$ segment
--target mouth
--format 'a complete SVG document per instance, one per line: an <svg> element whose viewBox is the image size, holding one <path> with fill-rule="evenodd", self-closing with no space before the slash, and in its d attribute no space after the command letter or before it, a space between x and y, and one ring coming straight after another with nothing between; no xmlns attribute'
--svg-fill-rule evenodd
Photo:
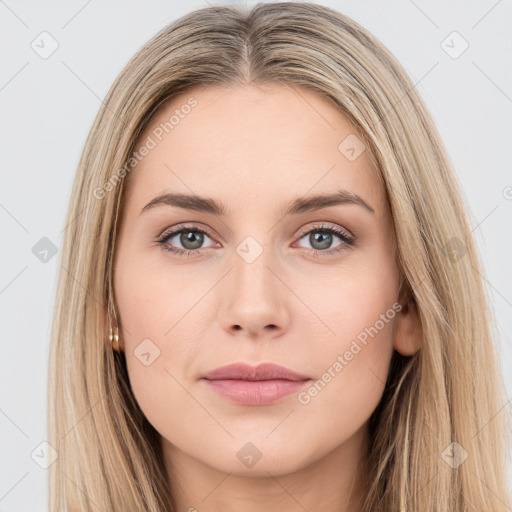
<svg viewBox="0 0 512 512"><path fill-rule="evenodd" d="M236 363L218 368L204 375L201 380L205 381L211 390L233 402L244 405L263 405L272 403L299 390L312 380L309 376L295 372L288 368L272 363L264 363L255 367L242 363Z"/></svg>

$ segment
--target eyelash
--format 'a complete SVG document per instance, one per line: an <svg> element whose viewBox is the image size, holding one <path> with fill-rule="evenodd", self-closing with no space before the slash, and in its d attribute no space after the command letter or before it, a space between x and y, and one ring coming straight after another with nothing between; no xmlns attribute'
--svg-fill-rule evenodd
<svg viewBox="0 0 512 512"><path fill-rule="evenodd" d="M355 240L347 235L345 232L335 227L323 225L318 225L300 234L299 240L305 236L313 232L320 232L333 234L339 237L342 242L335 250L326 250L324 251L312 249L306 249L313 252L312 257L319 257L319 254L327 254L330 256L336 255L355 246ZM180 249L170 246L166 242L172 237L183 232L195 232L207 235L208 237L213 238L208 232L197 227L193 226L189 226L166 232L156 241L162 250L178 255L179 257L196 256L201 249L187 250L189 249Z"/></svg>

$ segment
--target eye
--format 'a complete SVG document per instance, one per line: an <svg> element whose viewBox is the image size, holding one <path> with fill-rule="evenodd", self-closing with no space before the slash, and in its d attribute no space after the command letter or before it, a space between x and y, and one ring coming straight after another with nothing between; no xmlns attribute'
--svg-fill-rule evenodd
<svg viewBox="0 0 512 512"><path fill-rule="evenodd" d="M299 241L307 238L307 242L311 245L311 248L306 248L312 251L314 257L318 257L322 252L326 255L336 255L345 250L355 245L355 239L350 236L342 229L328 225L318 225L310 229L302 232ZM157 241L158 245L164 250L180 256L200 256L206 238L213 241L206 231L195 226L182 226L165 232ZM332 250L332 245L336 238L340 241ZM214 247L219 247L219 243L215 243ZM182 245L177 247L176 244Z"/></svg>
<svg viewBox="0 0 512 512"><path fill-rule="evenodd" d="M211 240L206 231L196 227L183 227L165 232L157 242L163 250L176 254L180 256L199 255L198 250L203 248L202 246L206 237ZM175 244L181 244L181 247L176 247ZM170 245L171 240L173 245Z"/></svg>
<svg viewBox="0 0 512 512"><path fill-rule="evenodd" d="M310 249L314 252L313 256L318 257L319 253L325 253L329 255L338 254L342 251L347 249L355 245L355 240L344 231L336 227L325 225L319 225L321 226L316 226L302 234L300 240L305 239L311 245ZM341 241L331 249L336 238Z"/></svg>

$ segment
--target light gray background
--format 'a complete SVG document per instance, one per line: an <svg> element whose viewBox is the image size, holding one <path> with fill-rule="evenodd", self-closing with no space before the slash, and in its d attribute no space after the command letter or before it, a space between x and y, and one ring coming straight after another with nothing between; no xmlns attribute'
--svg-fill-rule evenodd
<svg viewBox="0 0 512 512"><path fill-rule="evenodd" d="M164 25L191 10L208 5L206 1L177 2L165 1L71 1L65 2L0 0L0 42L2 61L0 68L1 141L0 164L1 171L0 212L2 243L0 274L0 303L2 324L0 410L0 512L46 511L46 472L30 456L46 438L46 391L49 336L66 209L81 149L101 102L115 78L129 58ZM509 398L512 394L512 268L512 174L510 164L512 125L512 3L506 0L454 1L399 0L395 1L331 1L315 2L338 9L370 30L395 54L412 78L431 112L448 149L472 212L471 224L486 270L486 285L500 333L499 347ZM42 46L39 34L45 30L59 43L56 51L44 60L32 49L31 44ZM31 250L43 236L55 243L58 253L44 263ZM462 49L460 36L449 36L455 30L470 46L456 59L444 50L450 45L452 54ZM504 404L500 414L510 414L511 403ZM212 5L229 4L211 0Z"/></svg>

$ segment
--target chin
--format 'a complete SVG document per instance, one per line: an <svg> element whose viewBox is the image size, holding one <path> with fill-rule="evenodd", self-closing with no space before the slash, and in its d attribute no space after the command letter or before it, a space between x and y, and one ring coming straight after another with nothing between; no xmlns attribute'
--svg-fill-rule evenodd
<svg viewBox="0 0 512 512"><path fill-rule="evenodd" d="M272 440L257 436L245 437L243 441L238 438L231 440L229 446L223 446L219 453L211 453L206 461L203 457L203 462L218 471L238 476L268 477L270 475L276 476L289 474L300 470L307 466L315 460L315 453L319 452L312 447L309 451L303 444L292 441L287 442L277 436Z"/></svg>

